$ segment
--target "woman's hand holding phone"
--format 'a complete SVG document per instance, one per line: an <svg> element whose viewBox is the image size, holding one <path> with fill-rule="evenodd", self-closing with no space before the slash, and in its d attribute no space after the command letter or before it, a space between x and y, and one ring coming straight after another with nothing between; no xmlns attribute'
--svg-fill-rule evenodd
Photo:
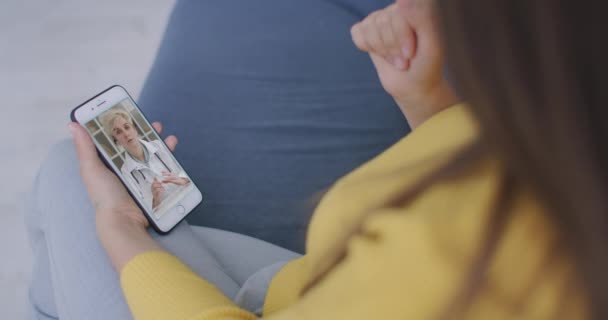
<svg viewBox="0 0 608 320"><path fill-rule="evenodd" d="M398 0L397 3L372 13L363 20L352 27L351 32L353 41L360 50L369 53L375 66L384 89L393 97L406 117L412 128L416 127L434 114L458 102L458 99L443 75L444 65L443 54L436 26L436 19L433 13L433 0Z"/></svg>
<svg viewBox="0 0 608 320"><path fill-rule="evenodd" d="M116 175L107 168L99 158L94 144L86 130L77 123L71 122L69 126L75 144L80 166L80 173L96 213L96 225L97 235L109 256L116 270L120 271L129 260L138 254L148 251L163 249L147 234L148 221ZM169 136L164 140L170 150L174 150L177 144L177 137ZM160 135L162 129L162 125L156 121L153 126Z"/></svg>

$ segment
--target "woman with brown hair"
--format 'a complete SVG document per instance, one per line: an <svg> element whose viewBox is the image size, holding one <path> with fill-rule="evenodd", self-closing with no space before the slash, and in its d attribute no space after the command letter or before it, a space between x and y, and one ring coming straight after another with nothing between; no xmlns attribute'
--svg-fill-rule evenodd
<svg viewBox="0 0 608 320"><path fill-rule="evenodd" d="M415 131L381 155L337 182L323 197L310 224L306 255L285 265L273 278L265 295L263 318L272 319L437 319L450 318L487 319L608 318L608 285L603 273L608 270L606 177L604 137L608 136L601 103L608 101L603 79L607 71L608 46L596 35L607 26L598 1L566 2L503 0L442 0L398 0L396 4L374 13L352 28L353 41L360 49L370 53L384 87L395 99ZM213 279L203 279L163 249L146 232L147 223L115 177L102 166L84 129L71 123L85 184L97 211L97 234L120 278L125 297L134 316L140 319L252 319L256 317L215 288ZM443 77L446 58L453 90Z"/></svg>

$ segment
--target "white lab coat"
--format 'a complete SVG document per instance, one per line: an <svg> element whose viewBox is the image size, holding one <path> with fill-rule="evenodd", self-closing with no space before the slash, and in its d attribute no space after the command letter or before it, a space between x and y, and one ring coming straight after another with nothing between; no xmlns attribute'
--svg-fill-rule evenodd
<svg viewBox="0 0 608 320"><path fill-rule="evenodd" d="M147 166L133 159L127 151L125 161L121 168L123 176L127 182L135 192L135 196L139 196L140 200L149 208L152 209L153 201L153 195L151 190L151 186L155 178L161 182L164 178L161 172L167 171L179 176L183 176L181 168L174 159L161 141L157 140L149 142L143 140L139 140L147 150L149 155L149 161ZM162 185L165 189L161 196L161 201L173 192L177 190L179 186L169 183Z"/></svg>

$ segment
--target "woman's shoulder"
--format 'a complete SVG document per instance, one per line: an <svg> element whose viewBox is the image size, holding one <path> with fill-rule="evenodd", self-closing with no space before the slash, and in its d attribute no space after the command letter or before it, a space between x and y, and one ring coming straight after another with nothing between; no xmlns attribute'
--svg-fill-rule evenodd
<svg viewBox="0 0 608 320"><path fill-rule="evenodd" d="M498 159L488 156L473 162L458 175L445 179L438 179L403 204L390 200L416 187L420 182L439 170L478 136L476 127L464 107L458 107L438 114L381 155L343 179L330 190L319 205L310 226L307 250L312 265L321 264L328 244L344 238L349 230L360 230L359 235L352 238L348 246L350 259L358 255L364 261L379 261L379 272L386 274L394 281L410 269L412 277L404 285L411 287L419 279L425 286L430 278L442 279L433 291L451 292L459 284L487 239L489 224L496 209L495 202L502 189L504 167ZM482 294L483 304L505 300L505 307L510 299L525 295L534 279L542 272L541 268L556 239L556 230L547 219L541 203L530 190L520 186L516 191L508 213L509 218L501 235L497 253L493 257L489 280L491 289ZM549 264L545 277L539 282L545 291L535 291L529 296L534 301L552 299L563 293L564 284L571 276L568 257L562 257L559 262ZM388 265L397 266L392 273L387 269Z"/></svg>
<svg viewBox="0 0 608 320"><path fill-rule="evenodd" d="M323 246L326 237L341 233L344 224L354 223L371 208L382 207L389 197L415 186L417 182L436 171L457 152L473 140L476 135L464 105L459 105L439 113L420 126L416 130L376 157L339 180L334 185L323 197L311 221L310 230L307 246ZM446 203L448 196L458 198L457 194L445 193L439 197L427 189L419 198L429 199L430 204ZM455 193L461 192L460 188L454 188ZM470 177L475 182L480 177Z"/></svg>
<svg viewBox="0 0 608 320"><path fill-rule="evenodd" d="M429 188L409 203L399 207L379 210L364 220L363 232L374 235L373 239L381 239L377 245L398 261L410 263L414 253L418 259L428 259L444 266L441 271L464 278L486 242L491 241L489 235L499 235L495 252L488 266L487 289L482 290L479 305L500 302L497 307L507 312L511 303L517 301L517 297L527 296L530 309L525 312L537 312L542 319L552 310L557 310L564 297L568 297L564 312L580 312L582 297L571 285L575 275L572 258L562 252L555 254L555 246L558 240L556 227L550 222L540 201L531 191L522 186L518 188L507 210L506 220L501 231L491 231L490 226L497 209L496 202L501 191L501 167L496 160L487 160L472 169L470 173L456 179L439 183ZM456 277L451 279L455 283L459 283ZM410 252L405 255L398 252Z"/></svg>

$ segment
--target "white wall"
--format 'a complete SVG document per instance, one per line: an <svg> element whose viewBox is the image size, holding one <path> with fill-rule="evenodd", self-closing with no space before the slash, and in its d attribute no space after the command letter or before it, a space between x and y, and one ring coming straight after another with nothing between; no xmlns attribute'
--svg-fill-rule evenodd
<svg viewBox="0 0 608 320"><path fill-rule="evenodd" d="M29 187L39 164L53 143L68 136L67 125L70 110L88 97L115 83L123 84L134 96L138 96L160 41L168 15L173 4L173 0L37 0L0 0L0 137L4 142L0 149L0 159L2 183L0 190L0 308L0 319L26 319L26 287L30 274L31 258L22 220L22 205L25 192Z"/></svg>

